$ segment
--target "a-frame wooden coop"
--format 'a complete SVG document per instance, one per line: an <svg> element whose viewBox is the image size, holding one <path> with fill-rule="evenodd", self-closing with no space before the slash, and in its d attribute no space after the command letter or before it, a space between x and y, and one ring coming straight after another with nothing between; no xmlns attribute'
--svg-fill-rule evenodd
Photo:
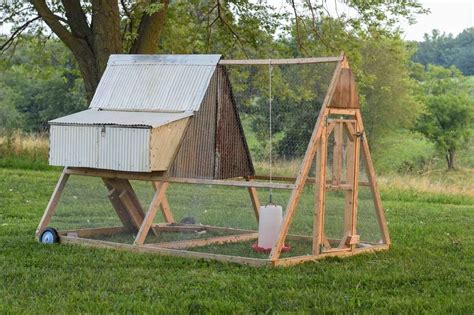
<svg viewBox="0 0 474 315"><path fill-rule="evenodd" d="M51 121L50 164L65 166L36 232L39 238L51 221L69 176L74 175L101 177L107 189L109 199L124 226L60 231L58 237L61 242L131 250L202 259L213 259L257 266L266 265L290 265L331 256L344 256L387 249L390 245L390 239L362 120L354 76L344 55L337 57L259 60L221 60L219 55L153 56L112 56L89 110ZM303 160L296 178L277 178L269 182L267 177L255 173L235 103L229 78L225 67L229 65L310 64L332 62L336 65ZM173 183L233 186L247 188L257 222L259 218L260 203L257 193L257 188L287 189L291 191L277 239L268 258L253 258L192 251L186 249L202 246L250 241L258 238L257 231L240 230L219 226L180 224L174 222L172 207L166 198L166 189ZM286 240L302 237L288 233L304 188L307 183L314 184L315 192L312 250L310 255L281 258L281 252ZM361 185L370 187L381 237L380 242L362 244L359 239L357 218L358 204L358 190ZM344 235L330 244L324 231L326 191L343 191L345 195L344 218ZM148 233L184 232L197 230L235 232L231 235L149 244L144 244ZM129 180L150 181L156 191L147 210L143 210ZM133 230L136 235L133 246L88 238L97 235L111 235ZM359 179L360 163L364 163L368 181L363 182ZM331 179L327 174L328 148L332 149ZM153 223L159 208L166 222ZM316 171L314 179L309 177L310 170L316 160ZM334 142L329 147L329 138Z"/></svg>

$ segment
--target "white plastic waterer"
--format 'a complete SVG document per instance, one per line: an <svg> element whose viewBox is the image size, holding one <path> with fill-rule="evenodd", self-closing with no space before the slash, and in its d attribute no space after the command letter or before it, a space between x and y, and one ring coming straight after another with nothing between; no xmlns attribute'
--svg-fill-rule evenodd
<svg viewBox="0 0 474 315"><path fill-rule="evenodd" d="M282 208L283 207L271 204L260 207L259 216L258 246L259 248L267 250L271 249L277 241L280 228L282 221Z"/></svg>

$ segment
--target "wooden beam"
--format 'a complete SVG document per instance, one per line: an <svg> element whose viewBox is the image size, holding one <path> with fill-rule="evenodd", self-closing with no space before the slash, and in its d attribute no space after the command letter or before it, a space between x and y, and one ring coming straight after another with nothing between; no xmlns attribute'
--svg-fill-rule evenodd
<svg viewBox="0 0 474 315"><path fill-rule="evenodd" d="M347 143L346 150L346 180L351 188L351 190L347 190L345 193L344 221L344 231L340 242L338 248L345 248L346 246L345 239L351 234L352 224L352 190L353 186L354 162L354 142L355 138L349 138Z"/></svg>
<svg viewBox="0 0 474 315"><path fill-rule="evenodd" d="M337 186L340 184L342 175L342 157L343 135L343 122L338 122L334 129L334 139L333 152L332 175L332 185Z"/></svg>
<svg viewBox="0 0 474 315"><path fill-rule="evenodd" d="M317 256L321 251L321 247L324 246L324 221L325 199L326 175L327 149L327 138L328 136L326 127L323 127L323 131L320 138L318 152L317 151L316 171L317 181L315 187L315 199L314 216L313 231L312 254Z"/></svg>
<svg viewBox="0 0 474 315"><path fill-rule="evenodd" d="M215 244L219 245L221 244L242 242L257 239L258 237L258 233L246 233L248 234L229 235L225 236L221 236L199 239L193 239L177 241L158 243L149 244L143 245L149 247L170 248L177 249L183 249L197 247L201 247Z"/></svg>
<svg viewBox="0 0 474 315"><path fill-rule="evenodd" d="M125 227L107 227L103 228L88 228L84 229L68 230L58 231L58 234L62 236L62 235L66 236L69 234L76 234L78 238L79 237L91 237L99 235L114 235L123 233L131 231Z"/></svg>
<svg viewBox="0 0 474 315"><path fill-rule="evenodd" d="M225 59L219 61L219 65L268 65L270 64L275 65L298 64L307 64L326 63L339 62L343 59L339 56L340 57L327 57L305 58L279 59L257 59L235 60L229 59L225 60Z"/></svg>
<svg viewBox="0 0 474 315"><path fill-rule="evenodd" d="M390 245L391 242L386 220L384 211L376 178L375 171L371 157L370 151L367 138L365 132L363 132L362 137L362 151L364 155L365 159L365 163L367 175L369 179L370 188L372 193L374 203L376 211L376 215L384 244ZM362 119L360 112L357 113L357 118L360 130L364 130Z"/></svg>
<svg viewBox="0 0 474 315"><path fill-rule="evenodd" d="M226 186L243 187L268 188L281 189L295 189L295 184L272 183L240 180L225 180L203 179L191 178L165 177L157 174L157 172L144 173L128 172L105 170L101 170L86 168L68 168L67 173L70 174L86 176L94 176L110 178L116 178L134 180L152 181L161 182L193 184L218 185Z"/></svg>
<svg viewBox="0 0 474 315"><path fill-rule="evenodd" d="M252 205L257 222L258 223L259 222L259 218L260 202L258 196L257 191L255 187L249 187L247 188L249 193ZM251 181L251 179L247 177L246 179L247 181Z"/></svg>
<svg viewBox="0 0 474 315"><path fill-rule="evenodd" d="M164 196L169 183L164 182L160 189L156 191L152 200L139 231L133 244L139 245L143 245L146 237L147 236L157 212L158 207L159 207Z"/></svg>
<svg viewBox="0 0 474 315"><path fill-rule="evenodd" d="M119 198L120 192L110 184L106 178L102 178L108 190L107 196L119 218L123 226L132 231L138 231L139 226L133 224L133 221L126 207Z"/></svg>
<svg viewBox="0 0 474 315"><path fill-rule="evenodd" d="M213 260L222 262L226 262L258 267L265 266L271 266L271 262L267 259L262 259L246 257L235 256L198 252L154 247L134 245L89 239L67 236L60 236L60 242L64 244L77 244L85 246L100 248L106 248L118 250L124 250L143 253L156 254L166 256L208 260Z"/></svg>
<svg viewBox="0 0 474 315"><path fill-rule="evenodd" d="M390 247L387 245L375 245L377 246L362 248L357 248L353 251L349 251L345 249L337 250L333 250L327 253L322 253L318 255L312 255L300 256L296 257L282 258L272 262L273 266L284 267L295 265L307 262L318 261L330 257L339 257L343 258L361 254L373 253L375 252L387 250Z"/></svg>
<svg viewBox="0 0 474 315"><path fill-rule="evenodd" d="M352 214L351 223L351 232L350 236L353 236L357 234L357 227L358 193L359 172L360 166L360 137L356 137L354 141L354 157L352 174L351 175L353 179L352 190L352 209L351 216ZM351 244L351 249L355 249L356 244ZM356 124L356 134L360 131Z"/></svg>
<svg viewBox="0 0 474 315"><path fill-rule="evenodd" d="M160 208L165 221L165 222L169 223L173 223L175 222L167 199L166 194L165 194L160 205ZM156 193L156 190L161 188L163 184L163 182L152 182L152 185Z"/></svg>
<svg viewBox="0 0 474 315"><path fill-rule="evenodd" d="M354 116L356 115L356 111L355 109L351 109L335 108L330 108L329 111L329 115L343 115Z"/></svg>
<svg viewBox="0 0 474 315"><path fill-rule="evenodd" d="M67 172L67 168L64 168L63 172L62 172L53 192L51 196L47 206L40 221L35 233L38 238L39 235L49 224L58 204L62 193L69 178L69 174Z"/></svg>
<svg viewBox="0 0 474 315"><path fill-rule="evenodd" d="M311 165L313 161L319 139L323 131L323 126L329 110L327 107L331 101L334 93L335 87L341 71L341 61L339 61L336 66L333 76L319 114L308 146L296 180L296 185L291 194L282 223L277 241L270 254L270 259L273 261L277 260L280 256L283 245L297 205L302 191L306 182ZM344 55L342 53L341 59L342 61Z"/></svg>

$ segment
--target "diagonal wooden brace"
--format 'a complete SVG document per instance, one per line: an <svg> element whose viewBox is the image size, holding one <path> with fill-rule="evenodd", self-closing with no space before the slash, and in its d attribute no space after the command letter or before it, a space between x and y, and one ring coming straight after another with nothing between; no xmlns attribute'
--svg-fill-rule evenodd
<svg viewBox="0 0 474 315"><path fill-rule="evenodd" d="M154 195L139 231L136 237L134 244L137 245L143 245L147 235L152 225L157 212L157 210L165 196L165 193L168 186L168 182L163 182L160 188L156 190Z"/></svg>
<svg viewBox="0 0 474 315"><path fill-rule="evenodd" d="M173 223L175 222L172 214L167 198L165 193L161 202L160 207L162 213L166 223ZM160 189L162 187L163 183L164 182L152 182L153 187L155 191Z"/></svg>

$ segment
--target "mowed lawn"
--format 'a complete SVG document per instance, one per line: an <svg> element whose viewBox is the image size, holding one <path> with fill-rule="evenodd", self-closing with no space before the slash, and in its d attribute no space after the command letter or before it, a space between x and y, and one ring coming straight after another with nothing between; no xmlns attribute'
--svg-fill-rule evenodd
<svg viewBox="0 0 474 315"><path fill-rule="evenodd" d="M474 196L421 193L411 190L382 189L382 195L393 243L391 251L340 259L334 258L287 268L255 268L229 264L64 245L44 246L35 241L34 232L59 175L57 171L34 171L2 169L0 173L0 313L127 313L230 313L275 313L298 312L331 313L453 313L474 314ZM222 217L232 219L236 209L223 206ZM184 209L193 202L188 200L179 205ZM177 193L169 202L180 203Z"/></svg>

